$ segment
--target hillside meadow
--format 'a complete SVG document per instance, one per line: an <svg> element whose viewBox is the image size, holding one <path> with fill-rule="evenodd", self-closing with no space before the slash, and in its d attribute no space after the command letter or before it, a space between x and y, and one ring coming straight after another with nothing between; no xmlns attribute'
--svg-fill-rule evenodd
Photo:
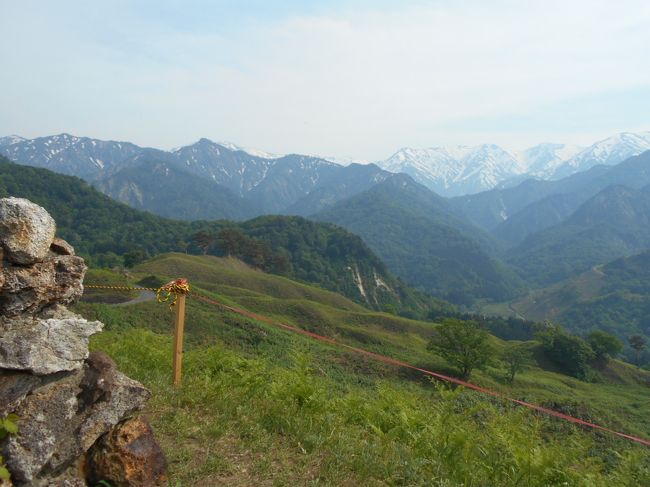
<svg viewBox="0 0 650 487"><path fill-rule="evenodd" d="M99 318L108 326L92 343L93 349L106 351L124 372L139 380L154 392L147 413L167 454L173 485L469 485L650 485L650 464L646 449L608 434L592 432L462 388L453 389L416 373L368 359L191 298L188 299L183 386L177 389L170 387L172 314L167 306L150 301L123 306L83 301L75 309L88 318ZM454 374L453 367L425 347L438 325L371 311L335 293L257 271L234 259L165 254L137 266L129 276L92 269L85 282L158 284L175 277L188 277L196 293L375 352L381 353L435 371ZM615 360L600 372L598 383L588 383L541 368L538 363L519 374L511 386L504 379L504 367L495 360L485 370L475 372L471 381L515 397L540 404L616 429L644 437L650 437L649 374ZM491 336L495 354L505 344Z"/></svg>

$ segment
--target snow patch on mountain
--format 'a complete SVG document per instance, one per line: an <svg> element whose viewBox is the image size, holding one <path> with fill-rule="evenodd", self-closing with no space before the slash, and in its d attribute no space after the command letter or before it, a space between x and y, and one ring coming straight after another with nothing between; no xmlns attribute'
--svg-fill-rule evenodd
<svg viewBox="0 0 650 487"><path fill-rule="evenodd" d="M14 144L25 141L26 139L20 136L16 135L9 135L11 136L0 137L0 147L2 146L6 146Z"/></svg>
<svg viewBox="0 0 650 487"><path fill-rule="evenodd" d="M583 147L573 145L569 145L554 143L542 143L525 150L517 154L518 157L522 162L526 168L526 174L532 176L544 179L548 178L554 171L565 163L569 159L581 151Z"/></svg>
<svg viewBox="0 0 650 487"><path fill-rule="evenodd" d="M256 149L252 148L246 148L235 144L231 142L217 142L217 144L222 146L232 151L241 151L253 156L265 159L278 159L284 157L284 155L270 153Z"/></svg>
<svg viewBox="0 0 650 487"><path fill-rule="evenodd" d="M243 147L229 142L216 143L207 139L170 151L142 148L127 142L102 141L63 133L58 135L28 139L15 135L0 137L0 153L19 163L41 167L95 181L115 172L125 165L133 164L143 159L160 159L176 163L193 174L210 179L227 187L241 196L259 185L271 175L277 183L287 176L307 173L302 184L312 188L329 165L348 166L352 164L366 164L367 161L293 154L280 155ZM384 161L376 163L382 169L395 173L406 173L425 186L445 197L476 193L498 187L506 187L518 184L525 179L559 179L590 168L598 164L615 165L630 157L650 149L650 132L631 133L625 132L599 141L586 148L554 143L543 143L519 152L511 151L494 144L471 146L432 147L423 149L403 148Z"/></svg>

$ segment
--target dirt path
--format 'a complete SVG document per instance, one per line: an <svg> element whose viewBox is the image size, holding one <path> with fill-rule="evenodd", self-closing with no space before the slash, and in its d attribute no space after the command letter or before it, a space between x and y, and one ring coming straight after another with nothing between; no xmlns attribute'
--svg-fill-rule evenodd
<svg viewBox="0 0 650 487"><path fill-rule="evenodd" d="M144 302L153 300L156 298L156 294L152 291L146 290L141 290L139 296L128 301L123 302L114 304L114 306L125 306Z"/></svg>

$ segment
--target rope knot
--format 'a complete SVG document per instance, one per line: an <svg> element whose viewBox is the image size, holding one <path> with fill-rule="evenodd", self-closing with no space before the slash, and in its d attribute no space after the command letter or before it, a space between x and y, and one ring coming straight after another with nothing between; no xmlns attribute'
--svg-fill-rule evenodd
<svg viewBox="0 0 650 487"><path fill-rule="evenodd" d="M186 295L190 293L190 287L187 279L183 278L180 278L169 282L157 289L156 296L158 303L163 303L171 301L169 305L171 308L175 306L179 295Z"/></svg>

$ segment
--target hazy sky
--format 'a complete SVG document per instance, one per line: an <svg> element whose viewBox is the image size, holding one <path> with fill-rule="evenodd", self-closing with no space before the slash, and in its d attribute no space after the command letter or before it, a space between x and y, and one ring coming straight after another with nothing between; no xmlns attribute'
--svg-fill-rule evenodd
<svg viewBox="0 0 650 487"><path fill-rule="evenodd" d="M29 137L65 132L105 139L118 139L163 148L187 144L204 137L278 153L297 152L371 160L385 158L401 147L493 142L517 149L543 141L585 144L620 131L650 130L650 0L582 0L316 1L64 1L0 0L0 135L17 134Z"/></svg>

